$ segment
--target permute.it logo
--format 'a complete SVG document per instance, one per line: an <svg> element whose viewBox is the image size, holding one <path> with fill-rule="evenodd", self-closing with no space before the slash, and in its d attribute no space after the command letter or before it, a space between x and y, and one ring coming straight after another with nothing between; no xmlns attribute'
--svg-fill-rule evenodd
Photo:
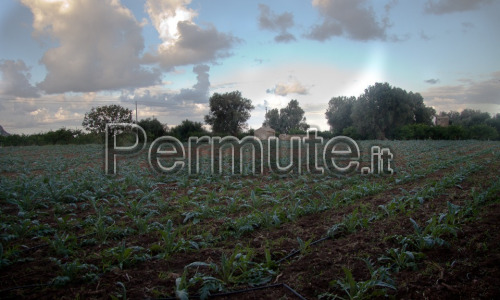
<svg viewBox="0 0 500 300"><path fill-rule="evenodd" d="M358 144L348 136L337 136L330 139L323 144L324 139L317 136L317 130L309 130L305 136L292 136L284 150L278 138L270 137L266 140L262 140L254 136L249 136L239 139L233 136L217 137L206 136L189 138L186 146L176 138L171 136L163 136L156 139L149 146L147 158L149 166L158 173L169 175L175 174L187 168L189 174L198 174L200 170L201 149L205 148L205 161L207 152L210 160L210 173L215 174L221 174L223 169L227 170L228 166L224 162L230 161L229 168L231 174L243 174L244 149L250 149L251 155L246 157L253 174L264 174L264 164L272 173L287 174L292 172L300 174L307 172L317 174L323 174L327 173L342 174L350 173L360 169L361 174L393 174L391 163L394 157L389 148L382 148L378 146L372 146L370 156L371 166L359 168L361 154ZM147 143L147 135L143 128L137 124L123 123L107 123L105 134L105 174L117 174L117 156L134 156L145 150ZM135 144L128 146L117 146L117 136L124 132L135 134ZM289 162L283 166L282 154L288 147ZM304 167L301 159L306 159ZM268 154L264 155L264 147Z"/></svg>

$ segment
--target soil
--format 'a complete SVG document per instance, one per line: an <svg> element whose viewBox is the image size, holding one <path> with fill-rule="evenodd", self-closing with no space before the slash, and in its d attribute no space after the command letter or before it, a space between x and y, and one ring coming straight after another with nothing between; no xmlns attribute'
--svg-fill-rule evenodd
<svg viewBox="0 0 500 300"><path fill-rule="evenodd" d="M25 298L30 299L67 299L82 298L99 299L122 293L122 287L116 284L120 282L125 286L128 299L157 298L174 297L175 280L181 276L185 266L195 261L219 263L222 253L231 253L237 243L254 249L256 253L255 260L264 261L264 247L271 248L273 259L279 260L298 248L297 236L305 241L320 239L330 227L341 221L344 216L363 206L373 210L394 198L450 174L454 168L437 171L422 179L397 186L376 194L358 199L355 204L304 216L292 222L283 223L279 227L258 229L236 240L226 240L209 248L177 253L166 259L155 259L101 273L95 282L73 282L62 287L46 285L47 279L59 272L58 266L46 258L54 253L44 245L27 251L31 260L0 268L0 298L7 299ZM282 262L269 288L213 297L220 299L315 299L325 292L346 296L343 292L335 287L335 281L345 277L342 267L348 267L357 281L370 279L363 257L376 262L378 257L385 254L387 249L401 247L391 236L411 234L414 230L409 217L422 224L437 213L446 211L447 201L459 205L470 199L473 190L479 190L492 184L498 177L498 173L490 171L500 168L500 162L494 160L489 166L470 175L459 185L447 188L445 192L420 206L411 213L392 216L374 222L367 228L318 243ZM500 195L496 195L479 213L476 219L461 225L457 236L447 236L448 247L437 247L424 251L425 258L418 262L416 270L406 269L392 275L398 290L388 290L388 294L398 299L500 299ZM155 243L158 237L145 234L134 236L128 243L146 248ZM99 253L105 249L101 244L85 247L85 253ZM16 213L13 205L2 202L2 213ZM85 262L100 265L101 261L96 257ZM188 194L184 187L175 191L182 196ZM26 240L26 246L41 245L39 241L35 243ZM212 224L207 230L217 232L217 227ZM233 287L244 290L253 288L248 286ZM374 178L376 183L384 178ZM89 212L80 212L83 217Z"/></svg>

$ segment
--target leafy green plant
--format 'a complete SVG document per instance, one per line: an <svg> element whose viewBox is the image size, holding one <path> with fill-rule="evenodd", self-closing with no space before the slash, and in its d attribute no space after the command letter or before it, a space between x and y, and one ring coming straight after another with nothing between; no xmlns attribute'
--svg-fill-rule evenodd
<svg viewBox="0 0 500 300"><path fill-rule="evenodd" d="M54 252L58 255L64 256L66 257L72 254L74 250L77 246L77 241L75 236L71 234L64 234L60 235L56 231L56 234L51 238L45 237L43 238L49 245Z"/></svg>
<svg viewBox="0 0 500 300"><path fill-rule="evenodd" d="M402 245L407 244L417 251L421 251L423 250L432 248L436 246L449 246L448 242L441 237L446 234L451 234L456 236L457 232L456 226L442 223L439 223L439 217L434 216L427 222L428 224L424 227L422 227L417 224L416 221L411 218L410 217L410 221L414 228L414 234L406 236L396 236L396 238Z"/></svg>
<svg viewBox="0 0 500 300"><path fill-rule="evenodd" d="M98 274L94 273L98 268L92 264L84 264L80 263L78 259L74 261L63 263L59 259L52 258L51 260L55 262L61 269L61 274L53 279L52 283L56 285L65 285L70 282L78 280L92 281L98 278Z"/></svg>
<svg viewBox="0 0 500 300"><path fill-rule="evenodd" d="M144 249L138 246L130 247L126 247L124 240L119 246L108 249L104 251L103 255L104 261L104 265L108 267L116 263L120 269L122 269L135 263L140 261L144 261L149 258L149 254L141 254L140 251Z"/></svg>
<svg viewBox="0 0 500 300"><path fill-rule="evenodd" d="M311 247L310 246L313 240L312 238L308 240L304 241L299 237L297 237L297 241L299 245L299 250L301 255L305 255L311 252Z"/></svg>
<svg viewBox="0 0 500 300"><path fill-rule="evenodd" d="M253 261L253 252L248 249L242 249L238 246L229 257L223 252L219 263L194 262L186 266L185 269L205 267L209 269L213 275L209 276L203 274L197 271L195 276L189 280L189 285L193 286L196 283L201 283L200 295L207 296L214 290L223 290L226 286L234 284L248 284L252 286L264 284L270 281L276 272L270 268L273 265L270 257L270 253L266 254L266 263L257 263ZM185 284L186 280L180 279L179 285Z"/></svg>
<svg viewBox="0 0 500 300"><path fill-rule="evenodd" d="M119 281L120 282L116 282L116 284L120 289L120 290L117 296L113 295L110 295L111 299L116 300L121 299L126 300L127 298L127 291L126 287L124 283Z"/></svg>
<svg viewBox="0 0 500 300"><path fill-rule="evenodd" d="M414 252L406 250L408 244L404 244L401 249L399 248L392 248L387 250L385 255L378 258L378 261L382 263L387 264L392 271L397 272L406 269L410 268L414 270L418 269L416 263L418 259L423 257L425 255L420 252Z"/></svg>
<svg viewBox="0 0 500 300"><path fill-rule="evenodd" d="M354 278L350 269L343 267L342 268L346 278L330 282L330 285L335 286L345 293L346 297L344 297L328 293L321 294L319 298L336 299L369 299L373 297L387 296L387 289L396 289L389 277L384 278L383 275L384 274L383 269L374 269L371 273L371 278L365 281L356 281Z"/></svg>

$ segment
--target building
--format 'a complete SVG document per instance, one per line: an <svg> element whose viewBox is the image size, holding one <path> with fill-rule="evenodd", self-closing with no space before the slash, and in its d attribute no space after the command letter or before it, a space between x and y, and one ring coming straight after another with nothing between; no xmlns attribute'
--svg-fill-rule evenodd
<svg viewBox="0 0 500 300"><path fill-rule="evenodd" d="M446 127L449 126L449 117L447 116L436 116L435 124L438 126Z"/></svg>
<svg viewBox="0 0 500 300"><path fill-rule="evenodd" d="M274 136L275 136L275 130L270 127L266 126L262 126L254 132L254 136L262 140L267 140L269 137Z"/></svg>

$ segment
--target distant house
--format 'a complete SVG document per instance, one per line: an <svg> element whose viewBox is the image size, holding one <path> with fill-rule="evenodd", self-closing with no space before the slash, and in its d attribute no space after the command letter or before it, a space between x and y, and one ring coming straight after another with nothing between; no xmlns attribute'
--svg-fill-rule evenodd
<svg viewBox="0 0 500 300"><path fill-rule="evenodd" d="M0 136L9 136L10 134L4 130L2 126L0 124Z"/></svg>
<svg viewBox="0 0 500 300"><path fill-rule="evenodd" d="M437 116L435 121L437 126L445 127L449 126L449 117L447 116Z"/></svg>
<svg viewBox="0 0 500 300"><path fill-rule="evenodd" d="M274 136L275 136L275 130L270 127L266 126L262 126L254 132L254 136L262 140L267 140L269 137Z"/></svg>

